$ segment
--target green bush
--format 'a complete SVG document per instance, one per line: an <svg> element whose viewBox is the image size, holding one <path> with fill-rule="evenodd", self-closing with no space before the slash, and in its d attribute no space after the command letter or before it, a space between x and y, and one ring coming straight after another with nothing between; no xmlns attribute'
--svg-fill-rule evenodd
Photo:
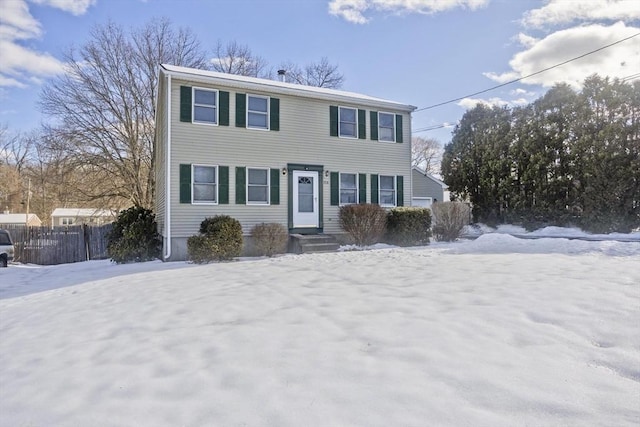
<svg viewBox="0 0 640 427"><path fill-rule="evenodd" d="M386 213L384 209L376 204L353 204L340 207L339 218L340 216L340 224L343 230L348 233L356 245L361 246L366 246L374 244L380 241L385 232L386 226Z"/></svg>
<svg viewBox="0 0 640 427"><path fill-rule="evenodd" d="M387 214L387 221L386 242L401 246L409 246L424 245L428 244L431 236L431 214L428 208L410 207L398 207L390 210Z"/></svg>
<svg viewBox="0 0 640 427"><path fill-rule="evenodd" d="M260 255L265 255L270 257L276 254L286 252L289 238L288 230L280 224L276 223L262 223L253 227L251 234L256 251Z"/></svg>
<svg viewBox="0 0 640 427"><path fill-rule="evenodd" d="M432 204L431 208L434 219L433 234L436 240L441 241L454 241L459 237L464 226L469 223L470 209L467 204L460 202L443 202Z"/></svg>
<svg viewBox="0 0 640 427"><path fill-rule="evenodd" d="M190 259L197 263L201 263L213 261L220 261L233 259L241 254L243 241L241 224L238 220L226 215L220 215L203 220L200 227L200 235L192 236L187 240L187 248Z"/></svg>
<svg viewBox="0 0 640 427"><path fill-rule="evenodd" d="M112 261L117 263L138 262L153 260L160 257L162 244L160 236L157 230L157 224L155 220L155 215L148 209L141 207L133 207L119 213L111 231L108 235L107 252Z"/></svg>
<svg viewBox="0 0 640 427"><path fill-rule="evenodd" d="M187 241L187 248L190 260L199 264L211 262L214 259L213 254L218 250L212 240L202 234L189 237Z"/></svg>

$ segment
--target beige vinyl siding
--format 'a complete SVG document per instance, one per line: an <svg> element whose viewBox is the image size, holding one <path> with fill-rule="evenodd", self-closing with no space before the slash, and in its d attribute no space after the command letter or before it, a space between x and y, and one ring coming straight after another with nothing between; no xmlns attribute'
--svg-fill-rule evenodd
<svg viewBox="0 0 640 427"><path fill-rule="evenodd" d="M264 222L276 222L288 227L288 176L280 175L280 204L267 206L235 205L235 166L276 168L282 170L288 163L318 165L323 166L325 171L340 171L367 174L367 201L370 201L370 174L404 176L404 205L408 206L411 200L410 157L410 114L403 113L403 143L388 143L364 139L349 139L329 136L329 106L331 102L251 90L252 94L276 97L280 99L280 131L270 131L239 128L235 126L235 93L244 91L221 86L210 87L230 91L230 126L213 126L179 122L180 85L192 85L192 83L174 78L172 84L172 159L171 171L172 237L186 237L196 234L201 221L206 217L222 214L233 216L241 222L246 234L256 224ZM229 204L212 206L179 204L179 165L192 163L229 166ZM323 183L324 233L336 233L341 232L338 221L338 206L330 206L330 192L329 177L322 176ZM341 104L340 105L369 110L365 104ZM198 87L208 87L201 82Z"/></svg>
<svg viewBox="0 0 640 427"><path fill-rule="evenodd" d="M166 88L167 84L165 76L161 73L158 88L158 93L157 98L161 101L157 103L156 117L155 150L155 193L154 210L159 234L164 235L166 199L166 187L165 182L166 178L166 162L167 126L167 120L166 101Z"/></svg>

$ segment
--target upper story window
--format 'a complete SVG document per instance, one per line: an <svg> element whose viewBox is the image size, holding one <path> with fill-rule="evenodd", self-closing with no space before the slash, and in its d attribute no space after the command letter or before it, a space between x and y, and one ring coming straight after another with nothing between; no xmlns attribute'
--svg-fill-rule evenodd
<svg viewBox="0 0 640 427"><path fill-rule="evenodd" d="M218 124L218 112L217 103L218 91L198 88L193 88L193 122L195 123Z"/></svg>
<svg viewBox="0 0 640 427"><path fill-rule="evenodd" d="M358 189L357 178L357 174L345 173L340 173L339 186L340 184L339 191L340 199L339 201L340 205L351 204L357 203Z"/></svg>
<svg viewBox="0 0 640 427"><path fill-rule="evenodd" d="M217 174L218 170L217 166L192 165L192 203L197 204L216 204L218 199Z"/></svg>
<svg viewBox="0 0 640 427"><path fill-rule="evenodd" d="M391 113L378 112L378 136L380 141L395 142L395 115Z"/></svg>
<svg viewBox="0 0 640 427"><path fill-rule="evenodd" d="M265 168L247 168L247 204L269 204L269 169Z"/></svg>
<svg viewBox="0 0 640 427"><path fill-rule="evenodd" d="M268 97L252 95L247 95L247 128L262 129L269 130L269 99Z"/></svg>
<svg viewBox="0 0 640 427"><path fill-rule="evenodd" d="M340 137L357 138L357 111L355 108L339 107L339 131L338 133Z"/></svg>
<svg viewBox="0 0 640 427"><path fill-rule="evenodd" d="M379 195L380 205L388 207L396 206L396 180L395 176L385 176L381 175L379 178Z"/></svg>
<svg viewBox="0 0 640 427"><path fill-rule="evenodd" d="M73 218L63 217L62 220L62 225L64 225L69 226L74 224L74 220Z"/></svg>

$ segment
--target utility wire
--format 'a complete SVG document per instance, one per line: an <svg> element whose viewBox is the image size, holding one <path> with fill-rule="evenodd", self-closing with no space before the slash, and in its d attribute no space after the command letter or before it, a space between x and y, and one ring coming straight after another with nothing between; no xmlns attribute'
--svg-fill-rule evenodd
<svg viewBox="0 0 640 427"><path fill-rule="evenodd" d="M558 67L587 56L618 44L640 35L640 32L607 45L581 55L557 64L527 75L490 88L480 91L461 97L425 107L414 110L414 113L430 109L451 103L470 97L491 91L525 79L542 73Z"/></svg>

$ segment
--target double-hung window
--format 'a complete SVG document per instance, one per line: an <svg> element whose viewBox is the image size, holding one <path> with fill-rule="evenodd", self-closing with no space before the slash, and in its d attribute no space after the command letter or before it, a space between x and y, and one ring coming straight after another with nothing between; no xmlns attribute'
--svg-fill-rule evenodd
<svg viewBox="0 0 640 427"><path fill-rule="evenodd" d="M395 114L379 112L378 115L378 137L380 141L395 142Z"/></svg>
<svg viewBox="0 0 640 427"><path fill-rule="evenodd" d="M195 123L218 124L218 110L217 105L218 91L198 88L193 88L193 122Z"/></svg>
<svg viewBox="0 0 640 427"><path fill-rule="evenodd" d="M353 204L357 203L358 191L357 174L345 173L340 173L339 182L340 187L339 188L340 199L339 201L340 205Z"/></svg>
<svg viewBox="0 0 640 427"><path fill-rule="evenodd" d="M342 137L357 138L357 110L354 108L339 107L339 136Z"/></svg>
<svg viewBox="0 0 640 427"><path fill-rule="evenodd" d="M73 218L69 218L66 217L62 218L62 225L69 226L74 224L74 220Z"/></svg>
<svg viewBox="0 0 640 427"><path fill-rule="evenodd" d="M249 128L269 130L269 99L268 97L253 95L247 95L247 127Z"/></svg>
<svg viewBox="0 0 640 427"><path fill-rule="evenodd" d="M247 168L247 204L269 204L269 180L270 178L269 169L263 168Z"/></svg>
<svg viewBox="0 0 640 427"><path fill-rule="evenodd" d="M381 206L396 206L396 180L395 176L385 176L381 175L379 178L380 183L379 186L379 198Z"/></svg>
<svg viewBox="0 0 640 427"><path fill-rule="evenodd" d="M192 185L193 189L192 194L192 203L197 204L217 204L218 200L218 188L217 184L218 180L218 170L217 166L192 165Z"/></svg>

